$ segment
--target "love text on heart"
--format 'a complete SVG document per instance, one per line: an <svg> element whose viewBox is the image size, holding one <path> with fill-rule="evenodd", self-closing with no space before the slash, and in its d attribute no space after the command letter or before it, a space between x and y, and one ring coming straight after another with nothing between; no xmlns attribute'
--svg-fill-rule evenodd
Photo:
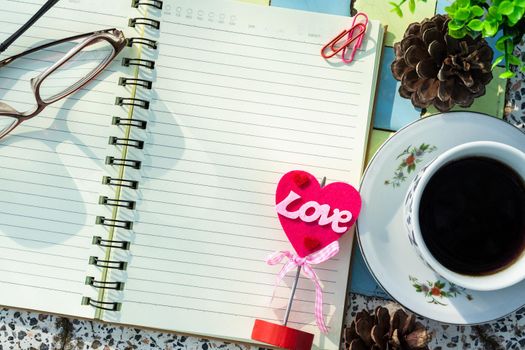
<svg viewBox="0 0 525 350"><path fill-rule="evenodd" d="M333 213L330 217L329 214L331 209L328 204L320 204L315 201L311 201L305 202L297 211L289 211L288 208L291 204L301 199L301 196L293 191L290 191L287 197L277 204L276 207L277 212L283 216L291 219L295 219L299 218L303 221L308 223L317 221L320 226L331 224L331 228L334 232L342 234L346 232L349 228L348 226L340 225L350 222L352 218L352 213L347 210L340 210L337 208L333 209Z"/></svg>

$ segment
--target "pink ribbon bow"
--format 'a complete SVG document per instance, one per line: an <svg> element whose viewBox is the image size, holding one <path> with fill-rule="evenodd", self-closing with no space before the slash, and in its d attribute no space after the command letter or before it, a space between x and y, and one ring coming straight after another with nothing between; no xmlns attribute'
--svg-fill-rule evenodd
<svg viewBox="0 0 525 350"><path fill-rule="evenodd" d="M302 273L314 283L316 289L315 312L316 322L319 329L324 333L328 332L323 315L323 297L321 284L319 279L311 265L317 265L329 259L337 254L339 250L339 246L338 241L334 241L326 247L305 257L301 257L289 251L279 251L272 254L265 260L268 265L275 265L281 262L284 257L288 258L288 262L282 267L277 277L275 288L279 284L288 272L299 266L302 266Z"/></svg>

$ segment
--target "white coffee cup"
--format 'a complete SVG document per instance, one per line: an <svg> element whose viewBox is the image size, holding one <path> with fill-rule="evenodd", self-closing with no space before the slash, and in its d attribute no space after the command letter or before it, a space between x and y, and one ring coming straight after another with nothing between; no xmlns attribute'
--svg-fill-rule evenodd
<svg viewBox="0 0 525 350"><path fill-rule="evenodd" d="M489 141L477 141L463 144L452 148L444 152L422 168L413 180L405 197L404 208L405 224L410 242L418 254L428 266L450 282L469 289L484 291L501 289L517 283L525 279L525 256L524 252L508 266L491 274L473 276L460 274L445 267L431 254L423 239L419 223L419 208L422 194L431 177L444 165L453 161L468 157L485 157L497 160L512 168L525 182L525 153L511 146L501 143Z"/></svg>

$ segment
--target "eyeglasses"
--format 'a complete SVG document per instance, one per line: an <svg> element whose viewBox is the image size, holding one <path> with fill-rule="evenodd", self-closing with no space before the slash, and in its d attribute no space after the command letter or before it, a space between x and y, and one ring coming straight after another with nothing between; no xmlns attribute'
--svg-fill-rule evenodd
<svg viewBox="0 0 525 350"><path fill-rule="evenodd" d="M66 97L85 86L102 72L126 45L126 39L121 31L114 29L108 29L75 36L42 45L19 54L0 61L0 76L12 76L9 71L10 67L16 70L31 68L37 75L28 81L35 97L36 105L33 109L21 113L8 104L0 102L0 140L23 122L34 117L44 110L46 106ZM20 65L15 64L20 61Z"/></svg>

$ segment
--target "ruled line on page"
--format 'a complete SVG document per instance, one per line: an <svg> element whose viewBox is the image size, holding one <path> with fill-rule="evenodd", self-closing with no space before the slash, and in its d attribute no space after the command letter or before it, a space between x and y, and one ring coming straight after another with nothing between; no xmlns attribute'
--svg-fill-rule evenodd
<svg viewBox="0 0 525 350"><path fill-rule="evenodd" d="M222 276L204 275L193 273L188 273L176 271L172 269L168 270L161 269L157 268L149 268L138 266L134 266L133 269L166 273L171 274L175 274L189 276L195 276L205 278L214 279L222 281L237 282L254 285L264 285L289 290L289 287L281 285L275 285L275 283L267 283L263 281L257 281L257 282L241 279L237 279L229 278ZM297 287L297 290L300 290L310 292L315 292L315 289L311 288L305 288ZM334 292L327 290L323 290L323 293L327 295L333 295ZM283 277L289 279L294 278L291 276L287 276ZM133 276L129 276L129 280L133 280Z"/></svg>
<svg viewBox="0 0 525 350"><path fill-rule="evenodd" d="M84 227L84 223L62 220L57 220L48 218L38 217L39 216L23 215L24 214L5 212L5 211L0 215L8 213L11 216L16 216L25 218L30 219L35 219L43 221L53 222L57 223L68 224L81 227Z"/></svg>
<svg viewBox="0 0 525 350"><path fill-rule="evenodd" d="M192 239L181 237L168 236L155 234L143 233L135 230L134 233L137 234L141 234L141 235L167 239L172 240L188 242L201 243L216 245L221 245L234 248L239 248L244 249L253 250L266 253L273 253L273 250L265 249L249 246L221 243ZM136 246L140 246L147 247L163 249L170 249L172 248L161 246L151 245L134 242L133 244ZM215 233L213 230L209 232ZM244 236L250 238L250 236ZM255 261L259 261L257 258Z"/></svg>
<svg viewBox="0 0 525 350"><path fill-rule="evenodd" d="M17 92L25 95L32 99L34 95L31 91L25 90L16 89L11 87L7 88L0 87L0 90L2 90L10 92ZM87 99L81 98L77 98L73 96L68 96L67 99L70 100L75 101L79 101L95 103L102 103L99 101L95 101ZM92 90L85 86L84 90L89 90L95 92L104 94L109 95L113 95L115 94L108 91L94 90ZM4 79L17 80L17 79L6 78L6 77L0 75L0 78ZM21 103L27 102L25 103L30 103L30 101L25 100L27 101L15 101ZM106 103L109 105L113 105L114 104ZM109 99L110 102L114 99ZM37 77L38 73L34 75ZM50 88L52 86L45 86ZM28 85L29 89L30 85Z"/></svg>
<svg viewBox="0 0 525 350"><path fill-rule="evenodd" d="M340 105L355 106L355 104L351 104L346 102L341 101L325 100L327 99L314 98L307 96L290 95L264 91L260 90L241 88L237 88L233 86L228 86L217 84L206 83L198 81L193 81L181 79L171 79L172 82L181 82L194 84L198 85L202 85L219 88L229 89L241 91L246 91L263 94L274 96L295 98L300 99L318 101L318 102L333 103ZM160 90L171 91L171 89L159 87L156 87L156 90ZM349 92L346 94L355 95L360 95L357 93Z"/></svg>
<svg viewBox="0 0 525 350"><path fill-rule="evenodd" d="M28 87L30 87L30 79L25 79L21 78L19 79L6 76L0 74L0 78L7 80L11 80L17 82L24 82L28 83ZM109 84L113 87L115 86L115 82L108 81L98 78L97 78L90 80L93 82L97 82L97 84ZM87 90L105 94L112 94L110 91L102 90L91 88L87 87L84 87L78 91L80 91ZM66 77L53 77L54 80L59 79L70 79L72 78ZM8 89L0 88L0 89L5 90L12 90L20 92L25 92L22 90L16 90L12 88ZM26 71L28 72L33 70L28 69L24 69L16 67L17 69ZM15 68L15 67L10 66L10 69Z"/></svg>
<svg viewBox="0 0 525 350"><path fill-rule="evenodd" d="M157 223L147 222L137 222L137 228L141 224L164 226L175 229L182 229L192 231L215 234L226 235L234 237L239 237L252 239L266 241L276 242L287 243L288 241L284 239L275 238L270 238L247 235L245 235L238 233L227 232L214 230L207 230L199 228L191 227L176 225L158 225ZM138 234L150 236L156 236L165 238L169 238L169 236L154 234L149 231L148 232L140 230L135 229L134 232Z"/></svg>
<svg viewBox="0 0 525 350"><path fill-rule="evenodd" d="M0 245L0 249L7 250L13 250L18 251L35 254L41 255L58 257L68 259L86 262L86 264L88 260L85 258L80 258L77 256L72 256L57 254L40 251L24 249L11 247L7 248ZM86 270L81 270L84 271Z"/></svg>
<svg viewBox="0 0 525 350"><path fill-rule="evenodd" d="M125 290L141 293L168 296L176 297L186 299L215 302L223 304L236 305L268 309L268 305L262 305L251 303L246 303L230 301L210 298L206 298L187 295L171 293L161 292L157 291L145 290L130 288L129 287ZM294 309L292 310L297 313L311 314L311 311L305 311ZM328 316L328 313L323 313L323 316Z"/></svg>
<svg viewBox="0 0 525 350"><path fill-rule="evenodd" d="M3 260L9 261L17 263L20 263L32 265L42 266L54 268L67 270L79 272L85 272L85 269L78 269L67 266L46 264L41 262L35 262L31 261L19 260L11 258L7 258L2 256L0 256L0 261Z"/></svg>
<svg viewBox="0 0 525 350"><path fill-rule="evenodd" d="M231 157L234 158L241 158L253 160L266 161L274 163L286 164L305 167L311 168L315 168L331 170L340 171L346 171L342 168L337 168L318 165L307 164L299 162L288 161L276 160L268 158L255 157L239 155L240 154L234 154L197 149L191 149L186 147L182 147L171 145L163 145L157 144L156 147L164 147L170 149L180 149L186 151L193 151L197 153L213 154ZM149 155L154 156L158 156L150 151ZM345 161L351 161L351 159L345 159Z"/></svg>
<svg viewBox="0 0 525 350"><path fill-rule="evenodd" d="M56 280L68 282L70 282L84 286L85 284L83 281L70 279L44 275L25 272L19 270L15 270L1 269L0 267L0 271L3 272L15 273L24 275L28 276L39 277Z"/></svg>
<svg viewBox="0 0 525 350"><path fill-rule="evenodd" d="M181 67L176 67L177 70L187 72L215 76L215 77L230 78L245 80L253 82L261 83L265 83L279 85L283 85L289 87L295 88L308 89L317 91L321 91L337 93L342 94L347 94L347 92L343 92L339 90L325 88L317 86L316 87L304 85L296 84L289 83L272 80L256 79L252 77L247 77L228 74L223 74L215 72L211 72L200 70L183 68ZM170 81L170 79L163 77L157 77L157 81L165 80ZM349 81L348 84L355 84L359 85L359 82L353 82Z"/></svg>
<svg viewBox="0 0 525 350"><path fill-rule="evenodd" d="M206 105L191 103L187 101L171 100L167 101L163 99L163 101L157 101L160 102L171 102L175 104L188 105L188 106L208 108L214 110L232 112L244 113L246 117L250 117L251 115L265 117L271 117L287 119L300 122L315 123L319 121L314 121L302 119L297 117L286 115L278 115L265 113L261 113L256 111L240 110L210 105ZM340 124L332 122L326 120L322 122L324 124L344 128L352 129L356 127L346 124ZM155 101L153 101L153 105L150 109L151 111L156 112L170 114L174 111L166 110L162 110L154 108ZM348 114L349 119L358 115ZM321 132L320 135L324 135Z"/></svg>
<svg viewBox="0 0 525 350"><path fill-rule="evenodd" d="M188 46L179 45L167 42L162 46L177 48L177 49L194 50L201 52L214 53L227 55L258 60L261 60L265 62L272 62L288 64L293 65L323 69L335 71L339 74L343 73L360 74L363 72L354 70L349 69L349 70L342 71L336 67L334 67L323 65L315 65L304 63L300 61L293 61L283 60L265 57L260 57L251 55L241 54L237 52L227 52L207 49L203 47L196 48ZM167 54L160 54L165 57L171 57ZM242 42L237 44L243 46Z"/></svg>
<svg viewBox="0 0 525 350"><path fill-rule="evenodd" d="M252 261L258 263L262 262L262 260L257 258L248 258L235 255L228 255L208 253L169 247L143 244L137 243L133 243L134 246L149 248L153 248L199 255L204 255L205 257L214 256L224 258L240 259L246 261ZM190 240L177 238L178 241L190 241L196 243L202 243L227 247L254 250L267 254L275 252L272 250L255 248L221 243L217 243L208 241ZM144 256L134 254L134 257L150 258L150 259L174 262L185 262L180 260L164 258ZM246 269L236 268L240 271L251 271L265 274L274 275L274 273L268 273L268 272L250 269ZM315 269L319 271L335 272L338 270L316 266ZM226 268L231 268L222 266L196 263L195 264L209 267ZM335 283L333 280L321 280L324 282Z"/></svg>
<svg viewBox="0 0 525 350"><path fill-rule="evenodd" d="M62 7L60 6L55 6L55 8L60 9L68 11L76 11L80 12L84 15L88 13L96 14L98 19L100 15L101 16L105 16L110 17L109 19L113 22L115 17L120 18L127 19L127 17L112 13L110 14L106 13L102 13L90 10L79 9ZM90 25L100 26L102 23L94 23L92 22L79 20L78 16L70 18L66 18L62 17L54 16L48 13L45 18L57 19L75 23L92 24ZM35 13L26 13L6 8L1 10L10 13L23 15L26 16L31 16ZM35 5L35 3L28 2L16 0L16 3L23 3L28 4ZM67 32L69 30L64 30L64 27L56 30L62 30Z"/></svg>
<svg viewBox="0 0 525 350"><path fill-rule="evenodd" d="M18 156L17 157L13 157L2 154L1 157L3 158L7 158L16 160L20 160L29 161L32 163L36 163L54 165L61 165L61 164L53 162L49 162L41 160L28 158L22 158ZM75 165L69 165L68 163L67 167L69 168L73 168L87 170L94 171L97 170L93 167L87 167Z"/></svg>
<svg viewBox="0 0 525 350"><path fill-rule="evenodd" d="M65 290L57 288L53 288L40 286L33 284L27 284L11 282L3 280L0 280L0 284L6 284L20 286L25 287L36 288L50 291L61 292L68 294L78 295L82 294L83 290L77 292L69 290Z"/></svg>
<svg viewBox="0 0 525 350"><path fill-rule="evenodd" d="M264 275L275 276L275 273L261 270L251 269L246 269L238 267L228 266L223 266L212 264L207 264L203 262L189 261L175 259L163 258L156 256L149 256L137 254L133 254L134 259L139 258L186 264L198 266L208 267L246 272L263 274ZM235 255L236 256L231 256L222 254L204 253L197 251L169 248L164 248L164 249L197 255L202 255L208 257L215 257L233 259L237 259L241 261L252 261L258 263L263 263L260 259L247 258ZM331 280L320 278L323 283L329 283L333 284L337 283L335 280ZM336 271L329 269L316 267L316 270L323 270L331 272ZM307 277L299 276L300 280L309 280ZM264 268L264 263L260 265ZM292 278L294 276L286 276Z"/></svg>
<svg viewBox="0 0 525 350"><path fill-rule="evenodd" d="M54 234L63 235L70 237L73 235L69 232L65 232L50 230L44 229L39 227L39 228L12 224L2 223L0 227L11 227L24 229L31 230L37 230L40 232L50 233ZM77 234L74 236L78 237L81 237L90 239L94 236L93 235L88 233L89 234Z"/></svg>
<svg viewBox="0 0 525 350"><path fill-rule="evenodd" d="M172 281L165 281L140 278L133 275L133 281L144 281L144 282L161 284L193 288L198 288L206 290L212 290L224 292L230 292L238 294L242 294L246 295L257 296L268 298L287 300L290 298L288 297L282 297L277 295L256 293L247 291L243 291L236 289L217 288L216 286L211 285L207 285L203 286L191 284L174 282ZM297 297L293 300L305 303L314 304L315 302L313 299L309 300ZM331 303L323 302L323 306L329 306ZM303 291L309 291L313 292L313 290L309 290L303 289Z"/></svg>
<svg viewBox="0 0 525 350"><path fill-rule="evenodd" d="M265 35L261 35L253 33L248 33L240 31L229 30L225 29L221 29L210 27L201 26L192 24L181 23L176 21L165 19L164 22L175 25L204 29L206 30L220 32L230 34L238 34L242 36L245 36L252 40L255 38L274 39L280 41L290 42L294 42L302 44L314 45L315 46L323 45L325 43L300 40L294 40L289 37L283 38L284 37ZM212 34L211 37L215 37ZM166 29L165 31L169 33Z"/></svg>
<svg viewBox="0 0 525 350"><path fill-rule="evenodd" d="M0 180L4 180L14 182L42 186L54 188L69 190L82 193L82 192L94 194L99 194L100 192L99 191L95 191L85 190L86 189L81 190L76 188L66 187L54 185L44 184L37 182L24 181L16 179L0 177Z"/></svg>
<svg viewBox="0 0 525 350"><path fill-rule="evenodd" d="M283 52L297 54L301 55L314 57L318 57L318 53L309 52L305 52L289 50L268 46L252 45L245 42L240 43L240 42L231 41L225 40L218 40L215 38L203 37L192 35L186 35L175 32L163 32L162 35L167 35L185 38L191 39L195 39L208 41L216 43L220 43L236 45L250 48L254 48L265 49L279 52ZM359 59L354 59L354 63L360 61ZM241 34L238 31L237 34Z"/></svg>
<svg viewBox="0 0 525 350"><path fill-rule="evenodd" d="M70 180L71 176L52 174L46 172L42 172L34 170L15 168L13 168L2 165L2 169L7 169L17 171L22 171L25 173L29 172L30 173L41 175L52 176L50 177L66 178ZM73 177L77 180L87 181L88 182L101 183L101 179L88 179L80 177ZM2 157L1 154L0 157Z"/></svg>
<svg viewBox="0 0 525 350"><path fill-rule="evenodd" d="M230 67L238 69L240 68L248 70L272 73L276 73L293 76L300 77L312 78L331 81L339 83L347 83L347 80L341 79L329 78L297 73L293 73L285 71L277 71L264 68L260 67L255 68L247 66L222 63L200 59L178 56L172 55L170 56L166 55L162 55L172 59L174 58L184 60L188 60L194 62L198 62L204 64L215 64L221 66ZM173 70L177 70L179 68L172 66L161 65L160 63L156 65L157 68L161 68Z"/></svg>
<svg viewBox="0 0 525 350"><path fill-rule="evenodd" d="M192 308L185 306L180 306L157 303L148 302L129 299L126 298L122 301L127 303L142 304L153 306L159 306L166 307L172 309L181 309L195 311L199 311L205 313L214 313L224 315L247 318L252 321L254 317L253 314L242 314L238 313L224 312L212 310L207 309L205 310L197 308ZM310 325L310 323L295 321L292 319L288 321L288 324L294 324L302 326L306 325ZM265 320L276 322L281 322L281 319L265 317ZM327 329L330 330L331 326L327 324ZM295 309L293 313L296 313Z"/></svg>
<svg viewBox="0 0 525 350"><path fill-rule="evenodd" d="M214 212L212 211L217 211L234 214L239 214L251 216L267 218L271 219L275 219L275 216L259 214L255 214L250 212L245 212L225 209L221 209L212 207L206 207L194 205L192 205L185 203L179 203L173 202L169 204L172 205L179 206L183 206L186 208L190 208L208 210ZM156 211L144 209L140 211L143 213L157 214L164 215L172 215L171 213L167 213Z"/></svg>
<svg viewBox="0 0 525 350"><path fill-rule="evenodd" d="M210 139L194 137L190 137L186 135L176 135L168 133L162 132L153 132L153 131L148 134L152 135L167 136L173 138L182 138L186 140L192 140L223 144L225 145L238 146L265 150L276 151L284 151L283 149L277 148L264 147L239 143L227 142L220 140L216 139ZM230 132L221 130L216 130L203 128L191 127L186 127L182 125L178 125L185 128L190 129L208 130L231 135L231 134L235 134L241 136L248 136L256 138L270 139L289 142L289 143L304 144L304 142L292 140L286 140L277 138L267 137L261 137L257 135L248 135L241 133ZM316 154L294 151L289 150L285 150L286 153L292 153L296 154L320 157L320 155ZM328 158L345 161L350 160L347 158L338 157L332 156L322 155L323 158ZM163 146L163 144L157 144L153 142L148 144ZM338 149L342 149L351 150L351 148L347 148L337 147ZM325 146L317 144L320 146Z"/></svg>
<svg viewBox="0 0 525 350"><path fill-rule="evenodd" d="M208 97L220 99L224 99L229 101L244 102L268 106L297 110L301 110L305 111L323 113L341 116L348 117L348 114L345 113L314 109L291 105L283 105L275 103L264 102L245 99L230 97L226 97L218 95L200 93L184 90L166 89L166 91L177 93L193 95L193 96ZM154 97L151 101L160 101L158 98ZM165 99L161 99L162 102L170 102ZM351 106L356 106L356 104L348 104Z"/></svg>

